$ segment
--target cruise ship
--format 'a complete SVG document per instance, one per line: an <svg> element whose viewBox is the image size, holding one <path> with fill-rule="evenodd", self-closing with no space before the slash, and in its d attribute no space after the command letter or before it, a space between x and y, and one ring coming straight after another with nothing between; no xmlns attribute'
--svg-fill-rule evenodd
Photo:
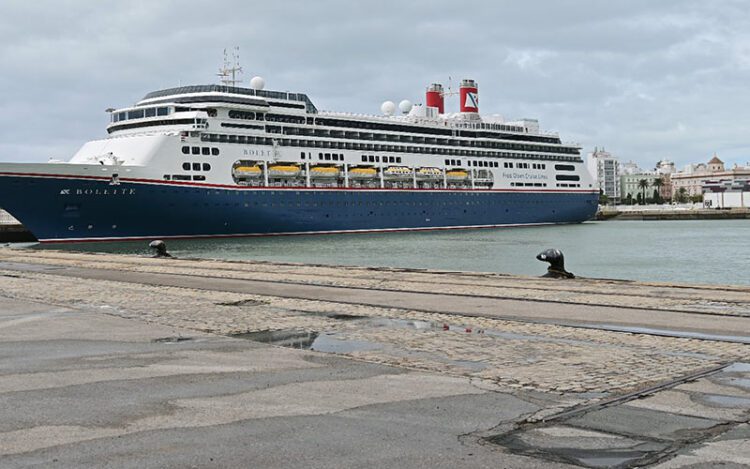
<svg viewBox="0 0 750 469"><path fill-rule="evenodd" d="M264 79L255 76L245 88L236 82L178 87L151 92L131 106L111 110L106 137L88 142L67 162L0 163L0 206L22 222L41 243L108 241L165 238L190 238L500 227L584 222L597 211L598 192L582 161L579 145L562 143L559 135L540 131L537 120L506 121L496 116L484 117L479 114L478 85L474 80L462 80L458 92L450 92L438 83L427 87L423 104L384 102L379 115L319 111L307 94L266 90ZM460 112L445 113L445 98L457 93L460 103Z"/></svg>

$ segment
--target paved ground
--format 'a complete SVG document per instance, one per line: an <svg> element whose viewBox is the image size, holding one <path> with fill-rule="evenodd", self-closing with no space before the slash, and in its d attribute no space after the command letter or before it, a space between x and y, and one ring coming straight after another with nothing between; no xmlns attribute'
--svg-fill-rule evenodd
<svg viewBox="0 0 750 469"><path fill-rule="evenodd" d="M749 433L750 385L750 332L750 290L740 287L708 288L586 280L566 282L496 275L204 261L159 260L121 256L3 250L0 258L0 467L46 466L67 467L215 467L238 466L281 467L560 467L568 465L690 467L727 463L730 468L750 463ZM257 340L313 350L273 346Z"/></svg>

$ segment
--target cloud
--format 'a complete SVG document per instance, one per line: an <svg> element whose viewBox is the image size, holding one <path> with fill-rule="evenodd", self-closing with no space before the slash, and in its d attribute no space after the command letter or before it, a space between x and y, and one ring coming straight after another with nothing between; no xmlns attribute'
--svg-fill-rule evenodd
<svg viewBox="0 0 750 469"><path fill-rule="evenodd" d="M545 128L559 131L564 140L580 141L586 151L602 145L625 160L634 160L647 168L666 156L681 165L706 159L716 151L727 162L750 161L746 133L750 110L750 96L745 89L750 77L750 12L743 1L627 0L474 1L469 4L444 1L411 1L349 2L338 0L258 2L185 0L98 2L81 0L24 2L11 0L0 5L0 161L43 161L52 156L67 158L86 140L104 136L105 108L130 105L150 90L182 84L215 82L222 50L239 44L247 80L256 73L265 77L270 89L307 92L320 109L376 113L383 99L422 101L426 84L471 77L479 82L483 112L513 117L537 117Z"/></svg>

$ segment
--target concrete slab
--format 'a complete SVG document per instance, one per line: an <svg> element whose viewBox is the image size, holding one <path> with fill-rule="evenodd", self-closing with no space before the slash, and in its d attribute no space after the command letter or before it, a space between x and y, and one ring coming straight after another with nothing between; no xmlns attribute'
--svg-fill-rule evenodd
<svg viewBox="0 0 750 469"><path fill-rule="evenodd" d="M245 340L202 334L91 312L0 298L0 321L5 320L7 334L0 339L0 466L9 467L36 465L63 467L183 467L195 465L281 467L306 465L313 467L399 467L428 464L433 467L496 467L498 463L529 467L549 467L527 457L503 454L463 435L519 419L541 408L524 400L474 386L470 379L417 372L311 352L268 346ZM34 328L27 322L6 323L33 316ZM192 339L175 341L174 336Z"/></svg>

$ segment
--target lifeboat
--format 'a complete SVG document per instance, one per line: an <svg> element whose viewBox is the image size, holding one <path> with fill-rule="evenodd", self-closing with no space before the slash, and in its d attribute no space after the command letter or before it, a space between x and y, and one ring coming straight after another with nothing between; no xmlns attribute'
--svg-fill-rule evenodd
<svg viewBox="0 0 750 469"><path fill-rule="evenodd" d="M439 168L431 167L422 167L417 170L416 175L417 179L422 180L435 180L442 179L442 172Z"/></svg>
<svg viewBox="0 0 750 469"><path fill-rule="evenodd" d="M377 169L370 167L356 167L349 169L348 174L349 174L349 178L354 179L374 179L377 175Z"/></svg>
<svg viewBox="0 0 750 469"><path fill-rule="evenodd" d="M339 178L340 171L337 167L331 166L314 166L310 168L310 177L317 179L324 179Z"/></svg>
<svg viewBox="0 0 750 469"><path fill-rule="evenodd" d="M235 175L239 177L260 177L262 174L262 169L257 165L242 165L236 166L233 170Z"/></svg>
<svg viewBox="0 0 750 469"><path fill-rule="evenodd" d="M412 171L410 168L402 166L390 166L385 169L383 173L385 178L392 179L407 179L412 177Z"/></svg>
<svg viewBox="0 0 750 469"><path fill-rule="evenodd" d="M299 166L291 165L275 164L268 167L269 176L275 178L292 178L300 176L301 170Z"/></svg>
<svg viewBox="0 0 750 469"><path fill-rule="evenodd" d="M446 172L446 179L450 181L463 181L467 179L468 177L468 172L464 170L451 170Z"/></svg>

